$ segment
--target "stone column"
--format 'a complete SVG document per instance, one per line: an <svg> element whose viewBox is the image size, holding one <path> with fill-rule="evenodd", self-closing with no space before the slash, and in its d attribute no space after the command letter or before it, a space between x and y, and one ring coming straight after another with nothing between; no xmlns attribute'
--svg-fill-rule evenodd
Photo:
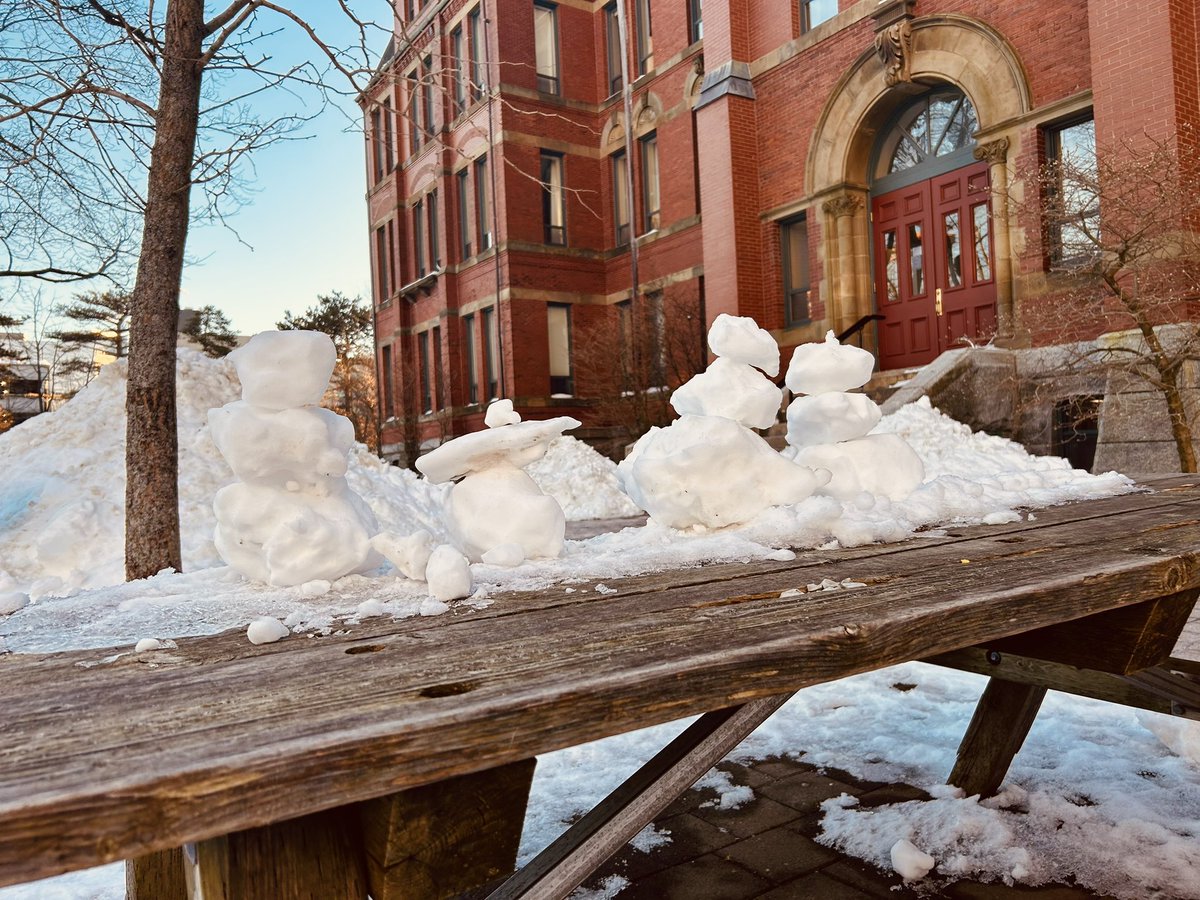
<svg viewBox="0 0 1200 900"><path fill-rule="evenodd" d="M854 235L854 226L857 215L864 205L862 197L858 194L844 193L823 202L822 209L825 215L824 227L834 238L833 245L834 251L826 262L829 270L837 276L832 291L831 303L827 303L826 316L832 329L839 333L854 323L860 315L856 287L858 283Z"/></svg>
<svg viewBox="0 0 1200 900"><path fill-rule="evenodd" d="M988 162L989 167L992 207L993 268L997 299L997 338L1010 340L1015 337L1016 327L1013 288L1013 274L1012 245L1008 212L1009 190L1007 167L1007 158L1010 142L1006 136L977 146L973 154L975 159Z"/></svg>

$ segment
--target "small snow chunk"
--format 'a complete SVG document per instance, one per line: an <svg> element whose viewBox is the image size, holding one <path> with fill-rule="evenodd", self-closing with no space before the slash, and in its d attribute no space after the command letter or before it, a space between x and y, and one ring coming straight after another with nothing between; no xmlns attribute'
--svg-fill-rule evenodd
<svg viewBox="0 0 1200 900"><path fill-rule="evenodd" d="M525 551L520 543L510 542L495 546L481 554L481 561L487 564L510 568L521 565L525 560Z"/></svg>
<svg viewBox="0 0 1200 900"><path fill-rule="evenodd" d="M422 601L418 609L419 616L433 616L440 615L450 610L450 607L445 603L431 597Z"/></svg>
<svg viewBox="0 0 1200 900"><path fill-rule="evenodd" d="M11 591L13 592L0 592L0 615L9 615L16 612L29 604L29 595L22 592Z"/></svg>
<svg viewBox="0 0 1200 900"><path fill-rule="evenodd" d="M332 585L330 581L323 579L316 579L300 584L299 589L301 596L308 598L321 596L327 593L331 590Z"/></svg>
<svg viewBox="0 0 1200 900"><path fill-rule="evenodd" d="M783 598L802 596L806 593L806 591L798 588L793 588L781 592L779 596Z"/></svg>
<svg viewBox="0 0 1200 900"><path fill-rule="evenodd" d="M736 317L722 313L715 320L709 331L708 338L709 347L716 356L756 367L772 377L777 375L780 367L779 348L774 338L751 317Z"/></svg>
<svg viewBox="0 0 1200 900"><path fill-rule="evenodd" d="M361 619L376 617L383 615L385 609L383 603L376 598L371 598L357 605L356 612L356 616Z"/></svg>
<svg viewBox="0 0 1200 900"><path fill-rule="evenodd" d="M998 525L1011 523L1021 521L1021 515L1015 511L1009 510L999 510L986 514L983 518L983 524L988 525Z"/></svg>
<svg viewBox="0 0 1200 900"><path fill-rule="evenodd" d="M249 626L247 630L247 636L251 643L258 645L275 642L287 636L290 632L287 626L275 618L268 616L262 616L255 619Z"/></svg>
<svg viewBox="0 0 1200 900"><path fill-rule="evenodd" d="M618 589L611 588L602 583L598 583L595 587L594 590L598 593L605 595L618 593Z"/></svg>
<svg viewBox="0 0 1200 900"><path fill-rule="evenodd" d="M177 646L174 641L166 641L153 638L143 638L136 643L134 650L139 653L169 649L173 649Z"/></svg>
<svg viewBox="0 0 1200 900"><path fill-rule="evenodd" d="M791 561L796 558L796 553L789 549L784 548L775 550L766 556L767 559L784 562Z"/></svg>
<svg viewBox="0 0 1200 900"><path fill-rule="evenodd" d="M432 598L443 603L468 597L472 591L472 580L468 559L450 545L440 545L431 553L425 574L425 579L428 583L429 593Z"/></svg>
<svg viewBox="0 0 1200 900"><path fill-rule="evenodd" d="M406 536L402 536L389 532L382 532L371 538L370 545L407 578L419 581L425 579L425 573L434 545L432 537L427 531L419 530Z"/></svg>
<svg viewBox="0 0 1200 900"><path fill-rule="evenodd" d="M918 849L909 840L900 840L893 845L890 852L893 870L907 881L919 880L925 877L934 866L936 861L932 857Z"/></svg>
<svg viewBox="0 0 1200 900"><path fill-rule="evenodd" d="M522 420L520 414L515 410L511 399L500 399L491 403L486 410L484 423L489 428L495 428L520 423Z"/></svg>

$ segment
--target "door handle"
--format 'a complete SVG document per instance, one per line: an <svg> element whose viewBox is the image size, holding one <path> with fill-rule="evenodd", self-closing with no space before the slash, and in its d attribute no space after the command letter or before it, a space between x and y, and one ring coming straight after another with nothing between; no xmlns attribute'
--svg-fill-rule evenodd
<svg viewBox="0 0 1200 900"><path fill-rule="evenodd" d="M935 291L935 311L937 316L939 317L943 316L943 312L942 289L938 287Z"/></svg>

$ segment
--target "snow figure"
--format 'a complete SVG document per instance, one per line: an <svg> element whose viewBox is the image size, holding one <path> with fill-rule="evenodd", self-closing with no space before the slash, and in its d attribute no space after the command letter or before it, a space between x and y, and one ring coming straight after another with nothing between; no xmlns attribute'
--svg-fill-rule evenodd
<svg viewBox="0 0 1200 900"><path fill-rule="evenodd" d="M565 515L557 501L543 492L522 468L543 457L550 443L561 434L582 424L571 416L523 423L509 400L500 400L490 405L485 418L486 430L457 437L418 459L415 466L433 483L457 481L448 494L446 508L448 525L461 550L471 562L502 560L511 565L518 565L527 558L560 556L565 534Z"/></svg>
<svg viewBox="0 0 1200 900"><path fill-rule="evenodd" d="M774 375L779 371L779 351L774 339L750 318L720 315L709 332L709 347L718 358L705 370L674 392L670 402L681 417L666 428L652 428L617 468L627 494L656 521L677 529L696 527L715 528L746 522L770 506L796 503L811 495L829 476L792 463L780 456L751 428L765 428L774 423L783 393L758 370Z"/></svg>
<svg viewBox="0 0 1200 900"><path fill-rule="evenodd" d="M222 559L242 575L277 586L294 586L317 580L334 580L350 573L372 569L382 561L369 542L378 527L369 507L349 488L345 477L354 435L352 423L344 417L318 406L335 364L335 349L329 337L316 331L262 332L230 355L242 385L242 399L208 412L213 441L239 480L217 491L214 504L217 521L214 543Z"/></svg>
<svg viewBox="0 0 1200 900"><path fill-rule="evenodd" d="M924 468L919 457L903 439L893 434L869 434L882 417L880 407L865 394L848 392L866 384L871 378L875 357L860 348L841 345L830 330L824 342L797 346L786 374L786 384L797 396L788 407L787 455L804 466L828 468L833 477L820 491L842 500L851 499L862 491L896 500L905 499L924 480Z"/></svg>

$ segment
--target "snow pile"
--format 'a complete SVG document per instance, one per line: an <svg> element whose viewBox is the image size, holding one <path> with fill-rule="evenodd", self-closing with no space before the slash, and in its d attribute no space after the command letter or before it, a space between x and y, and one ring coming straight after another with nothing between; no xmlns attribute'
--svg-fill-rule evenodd
<svg viewBox="0 0 1200 900"><path fill-rule="evenodd" d="M238 480L218 490L214 502L217 520L214 543L223 560L248 578L278 586L290 586L318 580L335 580L351 572L371 570L381 562L368 540L379 529L373 514L346 483L347 456L354 442L353 425L347 418L318 406L337 360L333 341L323 333L311 331L262 332L229 355L242 384L242 399L209 411L209 423L214 442Z"/></svg>
<svg viewBox="0 0 1200 900"><path fill-rule="evenodd" d="M629 455L617 468L626 492L655 522L675 529L718 528L747 522L769 507L801 503L830 478L828 472L796 465L779 455L752 428L766 428L774 422L783 394L755 367L778 372L778 349L773 339L750 318L720 315L710 330L710 349L732 352L737 358L719 356L712 365L679 388L670 400L681 417L666 428L653 428L636 443Z"/></svg>
<svg viewBox="0 0 1200 900"><path fill-rule="evenodd" d="M569 521L637 516L641 512L623 491L617 473L617 465L583 442L568 435L563 435L552 442L543 458L527 465L525 470L545 493L557 500Z"/></svg>

